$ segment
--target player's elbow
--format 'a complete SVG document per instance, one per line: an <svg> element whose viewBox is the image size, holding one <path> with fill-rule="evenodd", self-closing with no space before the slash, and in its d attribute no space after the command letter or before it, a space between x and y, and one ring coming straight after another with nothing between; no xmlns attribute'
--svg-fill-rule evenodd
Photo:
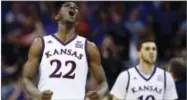
<svg viewBox="0 0 187 100"><path fill-rule="evenodd" d="M28 77L23 76L22 82L23 86L23 87L27 87L28 83L31 81L32 81L32 79Z"/></svg>
<svg viewBox="0 0 187 100"><path fill-rule="evenodd" d="M108 82L107 84L107 79L105 78L103 78L101 82L101 86L103 87L105 92L107 92L109 89Z"/></svg>
<svg viewBox="0 0 187 100"><path fill-rule="evenodd" d="M24 77L22 78L22 82L21 82L24 90L27 92L27 87L28 79Z"/></svg>
<svg viewBox="0 0 187 100"><path fill-rule="evenodd" d="M109 87L107 81L104 81L101 86L102 87L103 95L106 95L109 89Z"/></svg>
<svg viewBox="0 0 187 100"><path fill-rule="evenodd" d="M109 87L107 81L104 81L103 83L106 89L107 92L109 89Z"/></svg>
<svg viewBox="0 0 187 100"><path fill-rule="evenodd" d="M27 85L29 79L27 77L23 77L22 82L22 83L25 88L25 85Z"/></svg>

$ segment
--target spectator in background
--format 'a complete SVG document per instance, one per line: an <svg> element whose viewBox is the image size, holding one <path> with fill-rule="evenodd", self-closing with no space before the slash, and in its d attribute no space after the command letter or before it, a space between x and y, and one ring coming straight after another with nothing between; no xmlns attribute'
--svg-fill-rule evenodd
<svg viewBox="0 0 187 100"><path fill-rule="evenodd" d="M154 22L155 24L153 17L154 16L149 15L151 16L147 16L147 21L148 23L146 28L145 29L145 33L150 36L155 37L155 32L154 25L155 27Z"/></svg>
<svg viewBox="0 0 187 100"><path fill-rule="evenodd" d="M169 63L168 71L171 72L172 75L175 81L176 85L176 87L178 95L178 100L186 100L186 64L182 58L173 58Z"/></svg>
<svg viewBox="0 0 187 100"><path fill-rule="evenodd" d="M28 52L28 49L30 45L34 39L35 38L41 36L43 36L45 34L43 26L39 17L38 14L36 7L33 5L29 5L28 3L28 15L26 16L26 20L24 20L24 22L21 28L20 26L20 29L23 30L18 32L14 30L12 32L8 34L8 42L15 45L15 43L22 53L20 53L22 57L26 59L26 56ZM18 33L20 34L17 34Z"/></svg>
<svg viewBox="0 0 187 100"><path fill-rule="evenodd" d="M13 2L12 5L11 9L12 7L11 11L10 11L7 13L5 19L6 17L5 21L6 19L6 24L9 24L7 25L12 26L15 22L16 24L20 23L24 23L26 19L26 17L22 10L23 10L22 7L22 3L20 2Z"/></svg>
<svg viewBox="0 0 187 100"><path fill-rule="evenodd" d="M182 22L178 31L177 34L182 36L186 35L187 29L187 18L186 20Z"/></svg>
<svg viewBox="0 0 187 100"><path fill-rule="evenodd" d="M181 50L180 57L182 57L186 62L187 60L187 49L185 48Z"/></svg>
<svg viewBox="0 0 187 100"><path fill-rule="evenodd" d="M120 61L119 56L118 49L115 43L114 42L114 38L113 40L112 36L108 35L106 35L103 41L101 48L102 63L103 67L104 68L108 83L109 87L109 91L111 89L118 75L121 71L125 69L125 68L122 61Z"/></svg>
<svg viewBox="0 0 187 100"><path fill-rule="evenodd" d="M182 49L183 50L185 48L186 44L186 35L187 21L184 21L181 26L180 26L178 31L176 32L177 34L176 35L172 40L171 42L170 40L169 46L170 47L166 49L166 56L165 57L167 58L179 56L179 55ZM186 23L186 27L185 25Z"/></svg>
<svg viewBox="0 0 187 100"><path fill-rule="evenodd" d="M129 35L126 29L124 28L123 23L123 18L122 13L117 12L117 9L113 9L115 10L111 10L110 15L111 13L111 20L112 22L108 25L110 25L107 33L106 34L102 43L101 50L102 57L103 59L102 61L103 65L107 78L109 85L109 90L112 87L117 77L120 72L127 68L123 63L124 60L128 60L128 57L125 55L128 55L128 51Z"/></svg>
<svg viewBox="0 0 187 100"><path fill-rule="evenodd" d="M130 14L130 16L128 20L124 23L125 27L127 28L129 32L131 37L129 50L130 52L129 54L131 63L134 65L136 65L138 62L138 58L136 52L137 52L136 47L136 45L140 38L144 36L145 34L145 27L141 21L137 19L139 18L139 14L140 13L138 8L134 8Z"/></svg>
<svg viewBox="0 0 187 100"><path fill-rule="evenodd" d="M15 43L13 44L18 43L15 41L19 40L15 37L18 37L23 31L22 26L23 28L23 25L26 20L26 16L23 12L22 9L23 11L22 7L21 2L13 2L11 5L11 10L7 13L5 18L6 22L5 21L7 28L7 32L8 32L7 36L4 36L8 38L3 40L6 42L8 40L9 43Z"/></svg>
<svg viewBox="0 0 187 100"><path fill-rule="evenodd" d="M20 80L21 76L20 74L22 71L22 66L23 62L22 61L19 57L19 56L14 53L13 50L9 49L6 49L6 52L5 49L7 47L3 47L6 45L3 45L2 56L3 60L2 61L2 72L1 70L2 78L2 88L1 90L2 94L2 98L0 99L5 100L27 100L26 97L25 93L24 93L22 88L21 87L20 81L22 80ZM6 53L10 53L10 55L7 55ZM10 51L8 52L7 50L8 50ZM10 59L11 58L13 59Z"/></svg>
<svg viewBox="0 0 187 100"><path fill-rule="evenodd" d="M24 90L22 86L21 79L20 77L15 83L13 90L10 91L8 95L7 93L8 97L6 100L29 100L29 98L25 91Z"/></svg>
<svg viewBox="0 0 187 100"><path fill-rule="evenodd" d="M106 9L103 8L99 13L99 23L93 30L92 34L90 35L92 35L92 39L95 44L96 42L96 45L100 47L105 35L107 32L109 25L109 21L108 23L109 19L109 15Z"/></svg>
<svg viewBox="0 0 187 100"><path fill-rule="evenodd" d="M79 35L84 37L88 38L90 32L89 29L90 31L89 17L90 13L89 12L89 8L87 2L80 2L79 7L80 11L80 15L79 20L77 23L77 25L76 30Z"/></svg>
<svg viewBox="0 0 187 100"><path fill-rule="evenodd" d="M172 7L172 2L168 1L164 2L161 2L163 3L160 5L160 9L156 11L155 15L156 25L156 35L157 41L156 39L158 46L159 58L163 60L169 60L169 58L167 53L167 47L168 49L170 45L171 46L170 40L171 42L175 36L175 33L177 29L177 26L179 15L178 11L174 9L173 5ZM173 3L175 3L174 1ZM170 57L172 57L171 55Z"/></svg>
<svg viewBox="0 0 187 100"><path fill-rule="evenodd" d="M129 35L128 31L124 26L124 16L125 18L124 14L126 10L126 9L123 3L117 3L119 2L114 3L111 3L109 11L110 17L110 21L107 34L109 35L107 36L111 36L113 40L115 45L116 45L116 47L112 49L117 49L112 52L117 52L112 54L114 54L113 57L116 58L123 60L128 60L128 56L127 56L129 52L128 45L129 47ZM121 10L122 9L124 10Z"/></svg>

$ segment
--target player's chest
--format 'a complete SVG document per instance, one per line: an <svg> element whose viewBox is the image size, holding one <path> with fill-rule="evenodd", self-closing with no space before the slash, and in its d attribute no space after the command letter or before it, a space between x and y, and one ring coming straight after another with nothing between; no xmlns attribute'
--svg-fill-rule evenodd
<svg viewBox="0 0 187 100"><path fill-rule="evenodd" d="M132 75L129 86L129 91L133 93L134 94L150 93L155 94L162 94L164 91L164 82L162 78L160 76L156 75L155 75L148 79L147 80L141 77L142 76L135 76L137 75L133 76Z"/></svg>

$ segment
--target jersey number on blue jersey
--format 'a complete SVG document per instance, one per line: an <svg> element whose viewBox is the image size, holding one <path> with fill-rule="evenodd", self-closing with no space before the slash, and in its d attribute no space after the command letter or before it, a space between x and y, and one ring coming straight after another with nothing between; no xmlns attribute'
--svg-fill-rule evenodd
<svg viewBox="0 0 187 100"><path fill-rule="evenodd" d="M57 64L56 68L53 73L48 77L52 78L60 78L62 76L62 72L58 73L57 73L60 69L62 66L62 65L61 61L60 61L56 59L50 61L50 63L52 67L53 63L56 63ZM72 75L71 75L74 71L76 68L76 63L73 61L69 61L71 60L65 62L65 66L67 66L69 64L73 65L72 66L70 71L63 76L63 78L65 78L74 79L75 75L75 73Z"/></svg>

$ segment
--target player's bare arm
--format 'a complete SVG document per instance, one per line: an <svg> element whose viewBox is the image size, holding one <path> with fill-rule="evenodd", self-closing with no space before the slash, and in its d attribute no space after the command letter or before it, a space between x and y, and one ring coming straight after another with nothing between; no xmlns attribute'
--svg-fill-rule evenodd
<svg viewBox="0 0 187 100"><path fill-rule="evenodd" d="M37 38L38 39L35 39L31 46L29 51L28 60L25 65L24 67L23 76L23 84L26 91L29 95L31 98L35 99L39 99L40 97L40 92L36 87L34 84L34 82L35 78L34 78L36 73L38 69L39 62L39 58L42 50L42 43L41 39Z"/></svg>
<svg viewBox="0 0 187 100"><path fill-rule="evenodd" d="M42 49L42 40L40 38L36 38L38 39L35 39L31 46L29 51L28 60L25 65L24 67L23 76L23 84L24 88L28 94L32 99L37 100L43 99L42 94L43 96L43 93L49 94L45 92L48 92L46 91L42 93L38 90L34 83L36 73L38 69L39 65L39 60L41 55Z"/></svg>
<svg viewBox="0 0 187 100"><path fill-rule="evenodd" d="M101 64L101 60L99 51L94 43L88 42L87 47L88 52L90 59L90 63L91 71L99 86L100 87L96 88L95 92L101 97L103 97L106 93L108 89L108 86L105 74ZM94 98L94 94L93 92L95 91L91 91L87 94L90 98Z"/></svg>

